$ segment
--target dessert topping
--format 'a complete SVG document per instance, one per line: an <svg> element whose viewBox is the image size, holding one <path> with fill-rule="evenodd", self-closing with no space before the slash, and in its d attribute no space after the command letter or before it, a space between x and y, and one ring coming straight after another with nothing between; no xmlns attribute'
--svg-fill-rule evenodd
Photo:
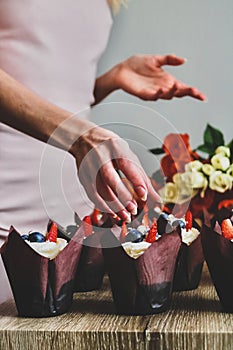
<svg viewBox="0 0 233 350"><path fill-rule="evenodd" d="M191 211L188 210L185 215L186 229L187 233L192 227L192 215Z"/></svg>
<svg viewBox="0 0 233 350"><path fill-rule="evenodd" d="M86 237L92 234L93 230L92 228L92 224L91 217L89 216L85 216L83 219L83 224L84 232Z"/></svg>
<svg viewBox="0 0 233 350"><path fill-rule="evenodd" d="M224 237L230 240L233 240L233 227L232 223L230 219L224 219L222 222L221 227L222 233Z"/></svg>
<svg viewBox="0 0 233 350"><path fill-rule="evenodd" d="M156 240L157 230L157 223L155 219L154 219L153 223L148 233L146 238L146 242L152 243Z"/></svg>
<svg viewBox="0 0 233 350"><path fill-rule="evenodd" d="M58 228L56 223L54 222L52 222L50 229L46 236L46 241L53 242L57 243L55 242L57 242Z"/></svg>

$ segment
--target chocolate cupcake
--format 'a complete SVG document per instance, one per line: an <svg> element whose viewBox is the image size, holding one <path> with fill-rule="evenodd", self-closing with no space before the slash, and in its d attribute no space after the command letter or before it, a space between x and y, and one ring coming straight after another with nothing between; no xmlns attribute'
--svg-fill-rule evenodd
<svg viewBox="0 0 233 350"><path fill-rule="evenodd" d="M76 272L74 286L74 292L86 292L100 289L102 285L105 271L104 260L100 241L102 236L104 232L104 227L112 227L113 223L111 217L108 215L99 211L98 209L94 209L93 213L89 216L84 217L81 226L83 227L85 236L83 240L83 247L78 267Z"/></svg>
<svg viewBox="0 0 233 350"><path fill-rule="evenodd" d="M172 233L165 233L157 240L152 243L142 242L137 246L130 247L130 242L122 245L116 236L110 231L104 234L102 241L103 247L103 253L107 271L109 275L113 297L115 303L116 309L119 314L137 315L142 315L159 313L168 309L170 304L173 280L177 256L181 245L181 239L179 229L175 229ZM129 257L130 249L132 255ZM134 235L131 231L130 236Z"/></svg>
<svg viewBox="0 0 233 350"><path fill-rule="evenodd" d="M6 269L13 293L19 316L30 317L46 317L59 315L67 311L72 303L74 277L82 248L83 230L79 229L76 233L73 238L56 257L50 259L46 256L48 249L43 256L35 251L34 247L32 248L12 226L10 232L5 242L1 248L2 258Z"/></svg>
<svg viewBox="0 0 233 350"><path fill-rule="evenodd" d="M174 279L173 290L178 291L192 290L197 288L200 282L204 260L203 251L201 241L200 228L194 221L193 226L189 234L189 230L182 235L181 231L182 243L177 262ZM184 227L180 230L186 230Z"/></svg>
<svg viewBox="0 0 233 350"><path fill-rule="evenodd" d="M223 309L226 312L233 312L233 275L232 271L233 261L233 242L229 239L224 237L221 227L216 220L214 228L208 227L207 225L203 225L203 227L201 231L201 235L204 254L209 270ZM230 220L228 219L228 223L230 224ZM233 234L233 229L231 229L231 230Z"/></svg>
<svg viewBox="0 0 233 350"><path fill-rule="evenodd" d="M75 276L74 286L73 291L76 292L85 292L95 290L97 290L101 288L105 271L104 260L101 246L100 241L104 231L98 231L100 232L95 232L83 240L83 248L81 254L80 260L78 266Z"/></svg>

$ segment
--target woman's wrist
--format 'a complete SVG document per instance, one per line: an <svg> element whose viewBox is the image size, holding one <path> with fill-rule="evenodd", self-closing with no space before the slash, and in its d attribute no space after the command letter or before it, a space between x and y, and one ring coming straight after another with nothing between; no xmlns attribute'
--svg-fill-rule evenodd
<svg viewBox="0 0 233 350"><path fill-rule="evenodd" d="M113 67L108 71L104 74L97 78L96 81L94 91L95 103L93 104L97 104L111 93L121 88L120 84L119 75L121 68L121 62Z"/></svg>

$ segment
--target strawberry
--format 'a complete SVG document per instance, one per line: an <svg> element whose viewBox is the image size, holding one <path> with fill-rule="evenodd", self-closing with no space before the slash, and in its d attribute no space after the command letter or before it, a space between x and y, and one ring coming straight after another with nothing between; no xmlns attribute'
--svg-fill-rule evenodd
<svg viewBox="0 0 233 350"><path fill-rule="evenodd" d="M125 241L125 238L127 234L128 229L127 231L127 228L125 220L122 224L121 234L120 237L120 241L123 242Z"/></svg>
<svg viewBox="0 0 233 350"><path fill-rule="evenodd" d="M192 214L190 210L188 210L185 215L186 229L187 233L192 227Z"/></svg>
<svg viewBox="0 0 233 350"><path fill-rule="evenodd" d="M83 224L84 232L86 237L92 234L92 221L90 216L85 216L83 219Z"/></svg>
<svg viewBox="0 0 233 350"><path fill-rule="evenodd" d="M55 242L57 242L58 228L56 223L54 222L52 222L50 229L46 236L46 241L53 242L57 243Z"/></svg>
<svg viewBox="0 0 233 350"><path fill-rule="evenodd" d="M95 208L91 215L91 220L92 224L98 226L98 224L102 217L102 214L100 210L96 208Z"/></svg>
<svg viewBox="0 0 233 350"><path fill-rule="evenodd" d="M224 219L222 222L221 227L222 231L222 235L227 239L232 240L233 238L233 227L232 223L230 219Z"/></svg>
<svg viewBox="0 0 233 350"><path fill-rule="evenodd" d="M156 240L157 228L157 223L155 219L154 219L153 223L148 233L146 238L146 242L152 243Z"/></svg>

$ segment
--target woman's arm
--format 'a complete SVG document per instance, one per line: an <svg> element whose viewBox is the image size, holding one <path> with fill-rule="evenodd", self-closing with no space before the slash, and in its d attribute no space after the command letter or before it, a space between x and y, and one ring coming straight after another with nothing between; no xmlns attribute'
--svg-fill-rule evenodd
<svg viewBox="0 0 233 350"><path fill-rule="evenodd" d="M197 89L187 85L177 79L172 75L164 70L161 66L168 65L176 66L184 64L185 60L174 55L157 56L149 55L138 55L129 58L115 66L103 75L96 79L95 90L94 88L95 104L99 103L103 99L110 93L118 89L121 89L126 92L145 100L170 99L174 97L180 97L189 96L201 100L205 100L205 96L199 91Z"/></svg>
<svg viewBox="0 0 233 350"><path fill-rule="evenodd" d="M71 115L69 111L64 110L41 98L8 75L4 72L0 70L0 121L43 142L48 142L53 145L69 152L73 155L76 161L79 177L90 199L96 204L99 209L112 213L118 213L119 216L129 221L130 217L129 213L135 213L137 205L133 199L131 194L123 184L117 173L117 169L121 170L126 176L132 185L137 194L142 200L146 200L148 191L155 201L159 201L159 197L153 190L149 180L142 168L136 156L130 149L127 143L117 135L107 130L97 126L91 122ZM9 145L9 147L14 147L14 145Z"/></svg>

